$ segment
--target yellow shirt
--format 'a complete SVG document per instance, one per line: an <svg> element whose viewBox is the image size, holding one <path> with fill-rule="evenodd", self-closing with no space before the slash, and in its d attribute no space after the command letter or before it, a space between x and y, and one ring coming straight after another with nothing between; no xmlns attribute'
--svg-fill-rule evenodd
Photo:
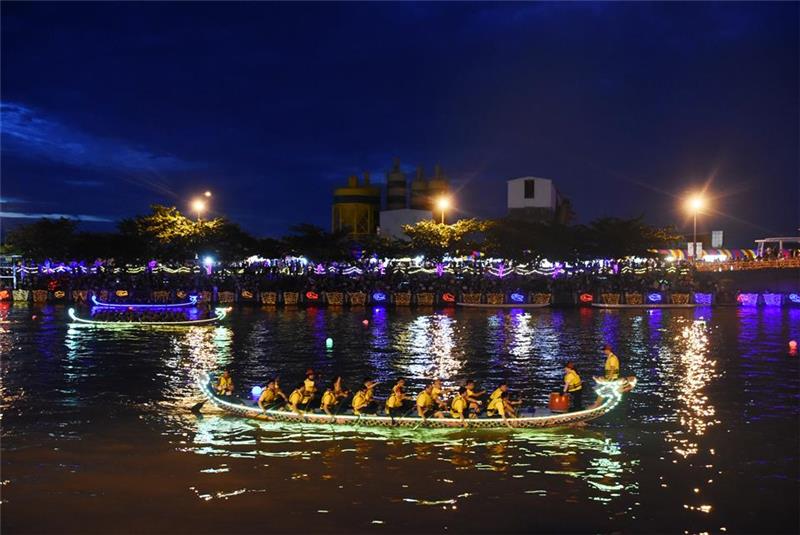
<svg viewBox="0 0 800 535"><path fill-rule="evenodd" d="M578 374L573 370L569 370L565 376L565 383L567 386L567 392L574 392L580 390L582 387L581 380Z"/></svg>
<svg viewBox="0 0 800 535"><path fill-rule="evenodd" d="M300 389L295 389L291 394L289 398L289 403L293 405L302 404L305 399Z"/></svg>
<svg viewBox="0 0 800 535"><path fill-rule="evenodd" d="M264 389L259 398L259 403L269 403L273 402L276 398L276 393L271 389L268 388Z"/></svg>
<svg viewBox="0 0 800 535"><path fill-rule="evenodd" d="M221 390L228 390L232 389L232 379L233 378L229 377L220 376L219 379L218 386L217 388Z"/></svg>
<svg viewBox="0 0 800 535"><path fill-rule="evenodd" d="M358 415L360 410L367 406L369 403L369 399L368 394L370 391L365 392L360 390L354 396L352 402L352 406L354 414Z"/></svg>
<svg viewBox="0 0 800 535"><path fill-rule="evenodd" d="M605 363L605 371L606 375L618 375L620 366L618 357L614 354L610 353Z"/></svg>
<svg viewBox="0 0 800 535"><path fill-rule="evenodd" d="M396 385L393 389L392 394L387 398L386 405L387 408L398 408L402 407L403 395L402 388Z"/></svg>
<svg viewBox="0 0 800 535"><path fill-rule="evenodd" d="M465 410L467 409L468 403L466 399L458 395L453 401L451 405L451 416L454 418L462 418Z"/></svg>
<svg viewBox="0 0 800 535"><path fill-rule="evenodd" d="M434 400L439 401L443 393L443 389L439 388L438 388L434 386L432 389L431 396L432 396Z"/></svg>
<svg viewBox="0 0 800 535"><path fill-rule="evenodd" d="M490 401L487 407L487 411L491 411L496 412L501 416L505 416L505 407L504 400L500 396Z"/></svg>
<svg viewBox="0 0 800 535"><path fill-rule="evenodd" d="M307 392L311 392L312 393L316 391L315 385L315 381L311 379L306 378L304 381L304 386Z"/></svg>
<svg viewBox="0 0 800 535"><path fill-rule="evenodd" d="M325 407L326 406L331 406L336 404L336 395L330 390L326 390L322 397L321 402L321 406Z"/></svg>
<svg viewBox="0 0 800 535"><path fill-rule="evenodd" d="M490 400L494 400L500 398L500 397L502 394L502 389L498 387L490 396Z"/></svg>
<svg viewBox="0 0 800 535"><path fill-rule="evenodd" d="M420 407L426 409L430 408L434 406L434 400L432 396L426 391L422 391L417 397L416 403L417 407Z"/></svg>
<svg viewBox="0 0 800 535"><path fill-rule="evenodd" d="M366 390L365 395L366 402L368 403L372 401L374 394L374 388L370 388Z"/></svg>

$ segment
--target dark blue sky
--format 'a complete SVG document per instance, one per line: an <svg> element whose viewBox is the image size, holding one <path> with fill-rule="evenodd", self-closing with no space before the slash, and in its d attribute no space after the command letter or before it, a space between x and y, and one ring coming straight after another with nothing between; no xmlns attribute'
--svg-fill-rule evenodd
<svg viewBox="0 0 800 535"><path fill-rule="evenodd" d="M178 3L84 4L4 3L2 17L2 224L9 227L34 214L80 214L97 228L111 228L104 221L145 212L151 202L186 206L192 195L210 188L215 193L214 208L258 235L277 235L298 221L330 226L331 191L350 174L368 169L380 181L396 154L408 169L440 163L458 188L457 203L465 215L497 216L505 213L505 179L526 175L550 177L573 202L581 223L602 215L632 216L644 213L649 223L686 225L678 200L687 190L708 183L718 213L700 219L700 229L725 229L727 246L746 245L760 235L797 234L800 206L798 75L798 3L740 3L358 4L246 4Z"/></svg>

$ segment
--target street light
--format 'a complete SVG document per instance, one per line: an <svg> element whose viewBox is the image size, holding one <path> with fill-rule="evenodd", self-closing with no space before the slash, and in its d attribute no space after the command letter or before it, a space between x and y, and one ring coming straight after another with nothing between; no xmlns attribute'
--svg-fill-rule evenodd
<svg viewBox="0 0 800 535"><path fill-rule="evenodd" d="M202 199L199 198L192 201L191 205L191 209L197 214L197 219L199 222L201 214L206 210L206 202Z"/></svg>
<svg viewBox="0 0 800 535"><path fill-rule="evenodd" d="M204 196L207 198L210 198L212 195L211 191L208 190L204 192Z"/></svg>
<svg viewBox="0 0 800 535"><path fill-rule="evenodd" d="M702 211L706 204L705 199L699 194L695 194L687 200L686 207L693 217L693 222L692 263L696 263L697 253L696 247L697 241L696 237L697 235L697 214Z"/></svg>
<svg viewBox="0 0 800 535"><path fill-rule="evenodd" d="M443 196L438 199L436 204L438 209L441 211L441 223L444 224L445 220L445 211L450 207L451 203L450 198Z"/></svg>

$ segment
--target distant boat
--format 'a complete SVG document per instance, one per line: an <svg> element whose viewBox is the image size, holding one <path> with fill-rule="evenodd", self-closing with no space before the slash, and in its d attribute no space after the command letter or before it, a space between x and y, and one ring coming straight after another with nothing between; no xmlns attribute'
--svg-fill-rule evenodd
<svg viewBox="0 0 800 535"><path fill-rule="evenodd" d="M100 302L95 295L91 295L92 302L97 306L113 308L140 308L145 309L150 308L154 309L163 308L172 308L193 306L197 305L198 300L198 296L194 295L189 295L189 301L181 303L161 304L116 303Z"/></svg>
<svg viewBox="0 0 800 535"><path fill-rule="evenodd" d="M74 321L83 324L106 327L143 326L190 326L211 324L223 320L226 316L229 309L225 308L217 308L213 317L195 320L175 321L108 321L87 319L78 317L75 312L74 308L69 308L68 313L69 317Z"/></svg>

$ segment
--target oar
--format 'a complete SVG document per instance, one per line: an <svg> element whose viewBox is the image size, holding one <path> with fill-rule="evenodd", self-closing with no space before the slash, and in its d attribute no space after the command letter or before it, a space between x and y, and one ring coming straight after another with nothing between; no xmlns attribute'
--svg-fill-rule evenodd
<svg viewBox="0 0 800 535"><path fill-rule="evenodd" d="M195 404L190 408L190 411L195 413L200 411L204 405L208 400L207 398L202 401Z"/></svg>

